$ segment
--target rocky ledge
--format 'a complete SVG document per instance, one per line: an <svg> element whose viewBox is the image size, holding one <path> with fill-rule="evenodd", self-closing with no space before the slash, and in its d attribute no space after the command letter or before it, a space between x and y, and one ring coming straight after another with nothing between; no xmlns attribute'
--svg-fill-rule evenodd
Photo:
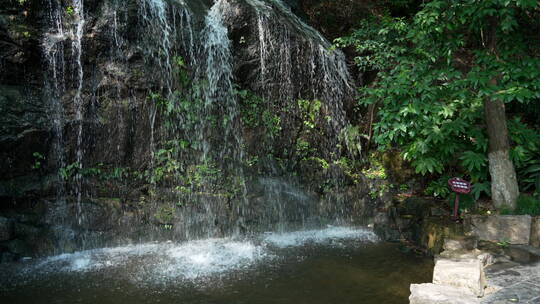
<svg viewBox="0 0 540 304"><path fill-rule="evenodd" d="M416 284L411 284L411 295L409 299L411 304L453 304L476 303L496 304L509 303L540 303L540 249L529 245L514 245L504 241L493 242L484 240L478 240L478 235L482 236L488 232L482 230L482 226L477 224L475 232L468 236L448 238L444 241L443 252L435 256L435 265L432 283ZM485 226L492 228L499 225L496 216L491 219L481 221L493 223ZM489 238L498 238L496 229L491 229ZM503 224L509 221L515 221L520 219L506 217L501 219ZM512 240L524 241L517 235L510 235ZM505 230L500 233L508 234L510 230ZM523 219L530 222L530 217Z"/></svg>

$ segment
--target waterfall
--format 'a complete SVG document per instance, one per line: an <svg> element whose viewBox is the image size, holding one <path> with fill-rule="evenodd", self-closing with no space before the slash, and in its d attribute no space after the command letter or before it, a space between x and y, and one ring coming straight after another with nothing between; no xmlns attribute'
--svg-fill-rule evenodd
<svg viewBox="0 0 540 304"><path fill-rule="evenodd" d="M172 92L173 84L173 73L171 53L173 48L173 30L169 24L168 15L168 11L169 7L166 1L162 0L141 0L141 3L139 15L143 18L143 26L146 31L145 38L149 39L143 47L150 61L149 65L156 65L156 71L161 83L161 89L164 90L168 97Z"/></svg>
<svg viewBox="0 0 540 304"><path fill-rule="evenodd" d="M64 115L64 109L61 98L65 90L65 86L64 73L65 69L64 56L64 48L63 41L66 39L63 26L61 5L58 0L48 0L48 7L49 11L48 18L49 31L45 33L42 44L42 49L47 66L45 76L45 98L49 104L50 118L51 116L53 137L52 150L52 157L54 157L56 169L65 167L65 144L63 135ZM59 182L57 189L57 197L62 200L64 196L64 185L61 177L58 174Z"/></svg>
<svg viewBox="0 0 540 304"><path fill-rule="evenodd" d="M196 45L194 32L193 25L193 18L192 14L183 1L180 8L180 12L177 11L176 5L173 10L173 18L175 18L174 27L176 31L180 28L180 35L176 34L175 36L181 41L183 49L185 50L186 57L191 61L191 66L196 66L197 62L196 53ZM179 21L177 24L176 19L179 16Z"/></svg>
<svg viewBox="0 0 540 304"><path fill-rule="evenodd" d="M283 102L290 102L300 98L310 98L322 100L329 109L332 119L332 127L336 132L346 125L345 113L342 101L354 95L354 90L351 86L352 81L347 68L344 54L338 50L331 50L331 44L317 31L305 23L299 18L280 0L272 0L265 3L258 0L248 0L248 3L256 10L259 35L260 63L260 89L265 93L265 97ZM299 91L300 85L293 86L294 80L305 81L305 86L311 88L311 92L303 92ZM291 35L300 35L304 38L304 43L291 44ZM309 63L298 62L298 58L307 58ZM288 21L284 22L278 16L283 16ZM301 96L308 93L312 96Z"/></svg>
<svg viewBox="0 0 540 304"><path fill-rule="evenodd" d="M203 84L203 92L200 93L203 103L200 126L198 128L198 138L202 151L200 159L200 163L205 165L213 161L219 164L224 173L234 180L241 192L239 203L235 204L238 218L238 227L242 226L244 208L247 204L245 181L242 165L244 160L243 141L239 122L239 108L235 95L233 84L233 75L231 47L231 42L228 37L228 30L224 24L222 13L230 8L226 0L218 0L210 9L205 18L205 25L201 35L202 46L199 54L201 63L196 73L197 77Z"/></svg>
<svg viewBox="0 0 540 304"><path fill-rule="evenodd" d="M153 92L159 94L163 93L165 98L169 98L172 94L173 86L173 70L171 60L171 56L172 44L171 40L172 36L172 29L169 24L167 10L168 12L168 4L163 0L141 0L139 14L143 20L142 24L145 31L144 38L147 39L142 47L148 62L147 66L151 67L150 76L157 78L160 87L158 92ZM158 110L154 102L149 106L150 141L151 167L154 168L155 154L156 149L155 144L155 128L157 113Z"/></svg>
<svg viewBox="0 0 540 304"><path fill-rule="evenodd" d="M65 119L64 114L64 107L62 101L62 97L65 92L65 72L64 49L64 43L67 38L64 28L62 15L63 9L59 0L48 0L48 29L43 36L42 47L42 51L46 65L45 70L44 97L48 104L49 114L51 124L52 136L52 143L50 153L50 157L54 158L54 165L58 181L56 185L56 199L49 206L49 217L48 222L54 226L53 231L58 243L58 252L62 252L65 247L65 235L61 226L66 224L68 217L66 206L66 187L64 179L60 172L61 169L66 167L64 128Z"/></svg>
<svg viewBox="0 0 540 304"><path fill-rule="evenodd" d="M76 162L79 169L75 176L75 188L77 203L77 216L79 224L81 224L84 216L81 204L83 188L83 178L81 172L83 168L83 155L84 157L83 140L84 114L84 105L82 95L84 76L82 61L82 44L85 22L84 9L83 0L73 0L72 4L74 21L74 25L72 43L72 56L75 63L75 74L76 90L74 98L75 114L75 120L77 124Z"/></svg>
<svg viewBox="0 0 540 304"><path fill-rule="evenodd" d="M239 116L239 110L233 87L233 71L232 64L231 43L228 37L228 31L223 22L222 11L227 9L228 5L225 0L218 0L209 11L205 18L205 25L201 35L202 46L199 52L200 64L196 72L197 79L202 82L200 94L203 102L199 140L202 144L202 161L213 159L229 159L235 162L241 162L244 153L240 147L242 142L241 134L237 124ZM211 152L220 151L215 155L210 156ZM216 135L221 136L219 140L214 139ZM217 123L213 123L213 119L218 119ZM215 133L216 127L220 130Z"/></svg>
<svg viewBox="0 0 540 304"><path fill-rule="evenodd" d="M321 99L325 117L316 122L334 133L321 130L301 134L308 139L318 131L326 137L320 145L326 145L322 158L329 163L340 155L337 146L339 130L346 124L342 101L352 94L343 53L330 50L331 46L319 33L300 20L280 0L216 0L209 9L204 1L135 0L128 7L122 0L112 0L84 6L83 0L48 0L48 28L41 44L46 65L44 94L49 106L53 135L53 149L58 168L70 169L67 188L74 201L62 199L66 192L60 187L57 201L47 220L64 250L77 247L94 246L127 240L190 239L205 237L219 237L270 230L286 231L291 228L317 227L342 215L341 202L323 205L314 189L305 189L300 178L282 162L297 145L288 145L296 126L303 124L295 113L298 99ZM263 101L255 106L268 107L256 117L266 124L264 115L277 116L279 130L268 137L270 149L246 156L244 144L257 145L258 127L265 132L266 125L242 126L241 110L249 111L249 100L237 98L234 74L238 76L238 84ZM244 82L244 67L257 74L253 82ZM95 93L95 111L87 110L92 89ZM159 100L147 100L151 92L159 96ZM284 119L290 119L290 125L280 129ZM241 19L247 23L241 27L235 22ZM95 65L96 70L88 71L89 65ZM74 74L64 74L65 68ZM160 158L160 152L169 154ZM69 136L62 137L67 129ZM93 46L83 51L83 46Z"/></svg>

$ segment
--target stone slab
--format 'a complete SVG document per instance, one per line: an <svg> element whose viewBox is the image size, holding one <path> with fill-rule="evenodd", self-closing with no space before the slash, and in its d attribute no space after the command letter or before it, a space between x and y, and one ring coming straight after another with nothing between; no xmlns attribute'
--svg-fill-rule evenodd
<svg viewBox="0 0 540 304"><path fill-rule="evenodd" d="M443 248L445 251L466 250L472 250L476 248L477 248L478 243L476 238L474 237L463 236L457 237L459 236L455 236L451 238L446 238L444 241Z"/></svg>
<svg viewBox="0 0 540 304"><path fill-rule="evenodd" d="M411 284L410 288L411 294L409 298L410 304L475 304L480 303L478 298L472 294L467 293L463 289L451 286L438 285L430 283L425 283L423 284Z"/></svg>
<svg viewBox="0 0 540 304"><path fill-rule="evenodd" d="M480 239L495 242L507 242L511 244L529 244L531 232L531 217L528 215L493 215L489 216L471 215L466 218L466 224L472 234Z"/></svg>
<svg viewBox="0 0 540 304"><path fill-rule="evenodd" d="M540 247L540 217L536 217L532 220L531 231L530 240L530 244L531 246Z"/></svg>
<svg viewBox="0 0 540 304"><path fill-rule="evenodd" d="M540 287L533 284L529 282L521 282L514 285L510 288L503 289L489 297L483 300L482 303L494 303L492 304L501 303L531 303L532 300L535 300L540 297Z"/></svg>
<svg viewBox="0 0 540 304"><path fill-rule="evenodd" d="M474 295L480 297L484 295L484 290L486 286L485 274L484 273L482 261L476 259L458 260L440 258L436 260L433 276L433 283L436 284L457 287L469 292Z"/></svg>
<svg viewBox="0 0 540 304"><path fill-rule="evenodd" d="M495 263L495 257L491 253L482 251L477 249L471 250L467 250L461 249L463 250L446 250L435 256L435 261L440 259L463 260L470 260L468 261L479 260L484 268Z"/></svg>

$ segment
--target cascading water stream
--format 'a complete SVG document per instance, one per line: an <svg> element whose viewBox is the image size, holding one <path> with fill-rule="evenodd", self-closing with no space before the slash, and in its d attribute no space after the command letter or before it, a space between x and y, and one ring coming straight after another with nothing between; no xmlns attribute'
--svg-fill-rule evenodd
<svg viewBox="0 0 540 304"><path fill-rule="evenodd" d="M65 69L64 58L64 48L63 41L66 39L63 26L61 3L57 0L48 0L49 16L48 14L49 31L45 34L42 45L43 52L47 65L45 77L45 97L49 104L50 114L49 114L52 119L53 141L52 150L52 154L55 160L56 169L65 167L65 144L63 135L64 115L64 108L62 102L61 97L65 90L65 86L64 73ZM58 175L59 181L57 189L57 198L63 201L65 193L64 184L60 175Z"/></svg>
<svg viewBox="0 0 540 304"><path fill-rule="evenodd" d="M167 98L172 93L173 85L173 76L172 57L173 41L174 35L168 19L168 14L169 6L167 2L163 0L141 0L140 12L139 14L143 19L143 23L147 31L146 37L150 39L144 47L152 64L157 66L161 89L165 92Z"/></svg>
<svg viewBox="0 0 540 304"><path fill-rule="evenodd" d="M193 10L182 1L138 0L140 35L134 40L141 44L132 48L132 37L126 32L132 21L129 10L120 7L123 1L116 0L102 4L103 16L92 21L92 34L107 32L111 48L108 59L99 59L98 67L106 70L100 75L107 98L115 95L106 91L116 83L116 99L124 99L127 89L138 88L122 83L127 68L143 66L147 81L137 95L129 96L135 110L141 104L142 113L148 113L143 132L143 152L151 154L150 170L161 166L154 153L167 149L170 142L183 140L188 144L170 158L178 163L177 175L199 174L197 185L183 176L151 183L149 195L151 202L148 213L151 222L142 239L149 240L162 238L170 230L174 240L236 235L267 230L285 231L291 228L321 227L326 223L316 199L302 189L294 178L270 178L250 176L250 190L257 188L248 202L245 173L244 136L240 119L240 107L234 87L235 57L228 27L236 30L229 22L237 3L224 0L217 0L202 19L204 10ZM279 106L295 105L298 98L320 98L328 108L328 115L337 123L331 126L337 133L344 123L342 98L349 92L348 75L344 61L340 54L327 51L331 45L314 30L302 22L279 1L247 0L256 10L255 31L258 35L259 49L253 44L255 64L260 63L259 90L253 90L268 100L268 113L280 111ZM76 224L66 221L66 234L80 246L78 232L92 234L93 203L101 198L96 196L82 204L92 179L81 176L83 165L90 168L91 151L84 151L92 134L84 125L86 95L89 80L84 82L83 57L89 60L94 56L90 52L84 56L82 48L85 25L83 0L72 0L73 13L62 21L65 10L58 0L49 0L59 7L51 17L51 30L44 40L45 55L50 67L51 89L59 98L50 98L53 105L55 130L58 135L58 146L62 146L62 76L56 72L63 69L62 41L69 38L74 73L73 82L74 121L73 126L76 142L73 148L78 166L72 189L76 195ZM176 106L183 102L194 110L179 109L171 121L155 102L138 100L146 93L159 94L162 99L174 100ZM85 245L118 244L123 236L111 237L100 244L97 235L88 237L80 236ZM120 129L132 123L119 103L114 102L120 117L114 118ZM154 221L159 210L172 210L171 220ZM194 88L179 83L179 71L187 73ZM200 168L220 171L218 179L201 174ZM117 168L131 165L118 157ZM195 98L183 98L194 91ZM64 35L63 23L69 31ZM136 229L126 229L126 235ZM183 56L181 65L177 56ZM119 142L117 149L122 152ZM243 3L245 9L251 9Z"/></svg>
<svg viewBox="0 0 540 304"><path fill-rule="evenodd" d="M75 176L75 188L77 203L77 217L80 225L85 217L82 211L82 205L83 179L82 175L84 151L83 146L84 109L84 105L82 97L84 74L82 60L82 42L84 31L85 21L83 0L73 0L72 4L73 10L74 25L72 36L72 54L75 65L75 78L76 90L74 98L75 114L75 120L77 124L76 162L78 166L78 170Z"/></svg>
<svg viewBox="0 0 540 304"><path fill-rule="evenodd" d="M193 18L192 14L184 2L180 2L181 5L179 13L177 6L173 7L174 29L176 32L180 31L180 34L176 33L177 39L180 39L183 48L186 54L187 58L191 63L191 66L196 66L197 62L195 37L193 27ZM179 22L177 22L177 18L179 18Z"/></svg>
<svg viewBox="0 0 540 304"><path fill-rule="evenodd" d="M160 87L160 91L154 93L164 94L164 98L171 98L173 87L173 71L171 59L172 43L172 29L168 20L168 4L163 0L141 0L140 12L139 13L143 20L143 24L147 32L144 37L149 40L145 42L144 51L147 55L147 59L150 66L154 65L153 69L157 69L152 73L159 83ZM149 108L150 140L151 167L154 168L155 153L156 149L155 136L156 128L157 106L153 102Z"/></svg>
<svg viewBox="0 0 540 304"><path fill-rule="evenodd" d="M243 142L239 120L239 108L236 98L233 85L233 75L231 47L231 43L228 37L228 31L223 21L223 12L231 8L226 0L218 0L210 9L205 19L205 26L202 33L201 59L202 63L197 71L198 78L203 81L204 85L202 96L204 104L201 117L201 124L199 128L198 140L202 147L200 163L205 164L212 161L219 162L227 174L233 175L234 180L239 181L240 195L240 203L235 204L238 218L237 228L243 227L243 212L248 203L246 198L247 192L242 165L244 159ZM218 131L216 133L214 119L218 121Z"/></svg>
<svg viewBox="0 0 540 304"><path fill-rule="evenodd" d="M226 117L225 124L225 138L227 138L233 130L227 126L231 124L237 119L238 113L236 101L234 94L232 79L233 79L232 66L231 43L228 37L228 31L223 23L221 10L226 9L227 5L226 1L218 0L211 8L205 19L205 27L202 34L202 39L203 43L201 52L204 63L197 72L199 78L201 78L205 83L204 91L202 92L204 104L204 114L209 116L214 114L215 109L222 110ZM201 141L205 142L203 148L203 159L208 159L209 155L210 145L207 140L209 134L200 134ZM204 129L208 129L212 126L206 125ZM233 136L238 140L241 136ZM203 120L203 124L209 121Z"/></svg>
<svg viewBox="0 0 540 304"><path fill-rule="evenodd" d="M248 3L256 10L259 35L260 65L261 71L260 82L261 90L267 92L265 97L279 100L283 102L291 102L301 97L298 88L293 87L293 79L300 77L308 78L306 85L312 89L310 98L322 100L332 114L332 127L337 133L346 125L345 112L343 106L343 100L354 95L354 91L350 84L352 83L343 53L338 50L331 50L331 44L317 31L302 21L280 0L272 0L265 3L258 0L248 0ZM283 15L296 31L306 38L307 47L303 44L291 45L291 27L280 23L277 14ZM293 56L302 55L310 61L301 65L297 63L293 64ZM277 91L279 94L269 94L272 90Z"/></svg>
<svg viewBox="0 0 540 304"><path fill-rule="evenodd" d="M49 106L49 115L51 123L52 136L52 146L49 154L54 160L54 164L58 181L56 184L56 198L49 206L49 210L56 210L50 212L48 222L53 225L54 234L58 240L57 248L58 252L62 252L65 247L65 234L62 226L67 225L68 219L69 218L66 206L66 187L64 178L60 173L62 168L66 168L66 163L64 131L65 118L62 97L66 90L65 74L64 43L68 38L64 30L63 17L63 8L60 0L48 0L48 29L43 38L42 45L42 50L46 64L45 71L45 82L44 87L45 99Z"/></svg>

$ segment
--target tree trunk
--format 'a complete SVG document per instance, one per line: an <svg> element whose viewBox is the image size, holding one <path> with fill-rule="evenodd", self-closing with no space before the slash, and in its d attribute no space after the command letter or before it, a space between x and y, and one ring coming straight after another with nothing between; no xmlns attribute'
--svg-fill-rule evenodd
<svg viewBox="0 0 540 304"><path fill-rule="evenodd" d="M489 162L489 171L491 178L491 190L493 203L497 209L506 208L513 210L516 206L519 193L519 189L515 169L509 155L510 148L504 101L497 99L491 100L487 97L484 101L485 119L487 127L489 146L488 156ZM490 32L488 38L488 48L492 55L497 59L497 35L498 21L495 17L490 19ZM492 86L496 87L499 81L495 77L490 80Z"/></svg>
<svg viewBox="0 0 540 304"><path fill-rule="evenodd" d="M484 103L485 115L488 134L489 146L488 156L489 160L489 171L491 178L491 185L492 199L495 206L498 209L504 208L515 209L519 191L516 174L513 164L509 157L509 144L504 102L499 100L492 100L486 99Z"/></svg>

